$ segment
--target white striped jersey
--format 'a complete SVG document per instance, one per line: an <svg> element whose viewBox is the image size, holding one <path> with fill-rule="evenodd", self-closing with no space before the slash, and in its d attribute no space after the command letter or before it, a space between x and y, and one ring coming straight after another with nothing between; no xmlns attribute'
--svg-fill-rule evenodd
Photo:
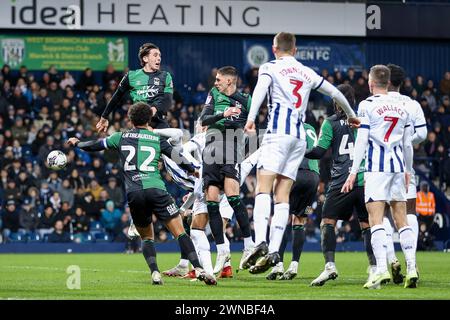
<svg viewBox="0 0 450 320"><path fill-rule="evenodd" d="M192 192L194 190L196 178L187 174L182 168L171 159L165 155L161 155L163 160L167 171L172 177L175 183L179 186L185 190ZM185 157L197 168L201 168L201 156L203 149L205 145L205 133L195 135L193 138L191 138L185 145L184 143L182 152ZM189 154L194 151L195 159Z"/></svg>
<svg viewBox="0 0 450 320"><path fill-rule="evenodd" d="M421 127L425 127L426 125L426 120L422 108L418 102L410 98L409 96L403 95L398 92L388 92L388 95L393 98L397 99L397 101L404 102L408 103L407 104L407 110L410 116L411 125L413 126L414 130Z"/></svg>
<svg viewBox="0 0 450 320"><path fill-rule="evenodd" d="M268 89L268 97L269 117L267 129L267 133L291 135L302 139L306 138L304 130L301 123L304 119L311 89L318 89L324 80L316 72L300 63L293 56L286 56L279 59L268 62L262 65L259 70L259 76L264 75L269 76L272 80L271 84Z"/></svg>
<svg viewBox="0 0 450 320"><path fill-rule="evenodd" d="M387 172L396 173L405 171L405 163L403 153L403 136L410 133L405 133L405 129L410 126L409 114L407 111L407 106L406 102L400 102L397 98L386 95L375 95L364 100L359 104L358 115L361 121L361 126L358 130L369 130L369 136L368 145L366 149L366 161L365 163L367 172Z"/></svg>

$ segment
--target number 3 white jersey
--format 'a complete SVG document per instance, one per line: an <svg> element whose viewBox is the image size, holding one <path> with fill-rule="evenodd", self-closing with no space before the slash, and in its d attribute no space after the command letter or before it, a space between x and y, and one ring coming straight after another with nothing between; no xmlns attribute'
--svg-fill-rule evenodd
<svg viewBox="0 0 450 320"><path fill-rule="evenodd" d="M358 115L361 120L361 129L369 129L369 136L368 147L366 151L366 170L369 172L386 172L397 173L405 171L405 163L403 153L403 137L405 133L405 128L409 127L410 118L405 102L400 102L397 98L386 95L374 95L361 102L359 106Z"/></svg>
<svg viewBox="0 0 450 320"><path fill-rule="evenodd" d="M286 56L279 59L268 62L262 65L259 70L259 76L265 75L270 77L272 81L268 89L268 96L269 118L267 129L267 133L290 135L302 139L306 138L303 128L301 124L306 110L311 89L319 89L324 79L318 75L311 69L298 62L293 56Z"/></svg>

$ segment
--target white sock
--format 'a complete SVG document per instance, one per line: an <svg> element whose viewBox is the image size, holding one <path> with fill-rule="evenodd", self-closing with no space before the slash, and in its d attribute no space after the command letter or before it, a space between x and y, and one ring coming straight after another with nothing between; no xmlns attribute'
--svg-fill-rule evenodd
<svg viewBox="0 0 450 320"><path fill-rule="evenodd" d="M386 254L386 243L387 241L386 232L383 225L376 225L371 228L371 242L374 254L377 264L377 273L384 273L387 271Z"/></svg>
<svg viewBox="0 0 450 320"><path fill-rule="evenodd" d="M279 252L278 251L283 238L284 232L286 228L289 218L289 203L279 203L274 206L274 215L271 222L270 230L270 234L269 253Z"/></svg>
<svg viewBox="0 0 450 320"><path fill-rule="evenodd" d="M208 274L213 275L213 268L211 258L210 244L206 235L204 231L196 229L191 229L191 237L193 241L201 264L203 268Z"/></svg>
<svg viewBox="0 0 450 320"><path fill-rule="evenodd" d="M218 254L225 254L230 252L229 245L228 246L224 243L225 244L218 244L216 245Z"/></svg>
<svg viewBox="0 0 450 320"><path fill-rule="evenodd" d="M290 264L289 269L293 269L293 270L297 271L298 267L298 262L296 261L292 261Z"/></svg>
<svg viewBox="0 0 450 320"><path fill-rule="evenodd" d="M386 242L387 249L386 250L387 258L389 265L393 262L398 260L396 256L395 251L392 234L393 236L393 228L388 218L384 217L383 222L383 226L385 230L387 239Z"/></svg>
<svg viewBox="0 0 450 320"><path fill-rule="evenodd" d="M231 266L231 259L229 260L224 264L224 268L230 266Z"/></svg>
<svg viewBox="0 0 450 320"><path fill-rule="evenodd" d="M180 259L179 264L180 267L187 268L189 264L189 260L185 259Z"/></svg>
<svg viewBox="0 0 450 320"><path fill-rule="evenodd" d="M227 252L230 252L230 244L229 240L224 232L224 244Z"/></svg>
<svg viewBox="0 0 450 320"><path fill-rule="evenodd" d="M416 262L416 258L415 245L416 241L412 228L409 226L405 226L399 230L400 239L400 243L404 254L407 266L407 270L409 271L411 270L415 270Z"/></svg>
<svg viewBox="0 0 450 320"><path fill-rule="evenodd" d="M255 245L252 239L252 237L246 237L248 238L244 238L244 249L252 249Z"/></svg>
<svg viewBox="0 0 450 320"><path fill-rule="evenodd" d="M414 252L415 251L417 250L417 246L418 234L419 233L418 228L418 223L417 216L414 214L407 214L407 220L408 224L411 228L413 232L415 240Z"/></svg>
<svg viewBox="0 0 450 320"><path fill-rule="evenodd" d="M255 239L255 245L259 245L262 242L266 241L267 232L267 228L270 215L271 207L271 197L269 194L265 194L261 193L255 197L254 217Z"/></svg>

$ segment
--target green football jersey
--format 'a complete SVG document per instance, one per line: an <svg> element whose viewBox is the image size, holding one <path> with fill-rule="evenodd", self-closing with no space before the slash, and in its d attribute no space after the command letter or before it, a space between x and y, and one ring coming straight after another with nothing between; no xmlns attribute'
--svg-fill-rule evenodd
<svg viewBox="0 0 450 320"><path fill-rule="evenodd" d="M245 93L241 93L237 91L233 94L229 96L222 93L215 87L210 90L205 106L203 114L208 114L215 115L223 113L227 109L231 107L236 107L241 109L241 113L237 116L222 119L211 125L209 125L208 130L215 129L222 131L229 129L233 129L244 128L246 123L251 103L251 96Z"/></svg>
<svg viewBox="0 0 450 320"><path fill-rule="evenodd" d="M318 146L324 149L328 149L331 145L332 149L332 157L331 180L329 185L330 190L342 187L348 176L353 163L353 152L356 139L356 130L352 129L349 127L344 115L337 116L336 114L324 120L322 124L319 136ZM364 163L363 161L357 176L356 186L364 186Z"/></svg>
<svg viewBox="0 0 450 320"><path fill-rule="evenodd" d="M166 191L165 185L161 177L158 165L161 153L160 140L160 136L146 129L141 129L136 128L123 132L117 132L106 138L106 145L108 149L118 149L119 155L123 168L125 180L125 185L126 193L152 188L156 188Z"/></svg>
<svg viewBox="0 0 450 320"><path fill-rule="evenodd" d="M171 74L166 71L158 71L151 73L145 72L143 69L128 71L128 87L133 103L140 102L145 102L151 105L156 104L159 99L161 99L164 93L173 93L173 84Z"/></svg>
<svg viewBox="0 0 450 320"><path fill-rule="evenodd" d="M306 134L307 148L308 150L313 148L317 143L317 137L315 129L309 124L303 122L303 126L305 130ZM319 174L319 160L316 160L304 158L299 168L313 171Z"/></svg>

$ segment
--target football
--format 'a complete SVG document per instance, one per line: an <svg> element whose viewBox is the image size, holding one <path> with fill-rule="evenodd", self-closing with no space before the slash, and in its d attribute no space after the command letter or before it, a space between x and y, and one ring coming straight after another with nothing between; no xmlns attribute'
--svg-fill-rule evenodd
<svg viewBox="0 0 450 320"><path fill-rule="evenodd" d="M66 166L67 162L67 158L65 154L62 151L58 150L54 150L49 153L47 157L47 164L50 169L55 170L60 170L62 169Z"/></svg>

